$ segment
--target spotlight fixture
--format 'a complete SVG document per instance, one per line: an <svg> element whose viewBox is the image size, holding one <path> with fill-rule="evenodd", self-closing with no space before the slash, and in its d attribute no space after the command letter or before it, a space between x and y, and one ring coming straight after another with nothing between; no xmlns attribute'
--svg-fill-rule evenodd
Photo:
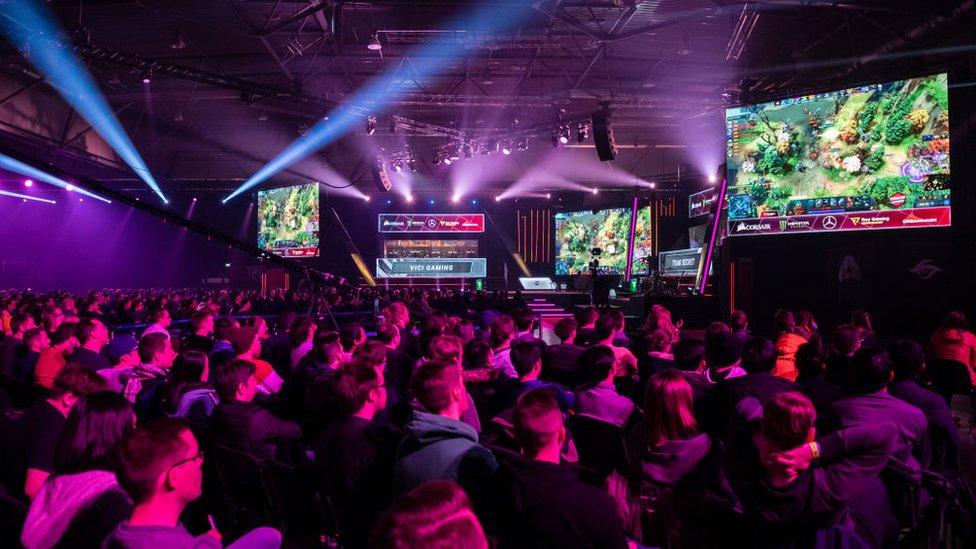
<svg viewBox="0 0 976 549"><path fill-rule="evenodd" d="M401 164L398 162L394 162L393 165L394 171L399 174L400 172L401 174L403 170Z"/></svg>
<svg viewBox="0 0 976 549"><path fill-rule="evenodd" d="M408 194L406 195L405 196L405 201L408 203L412 203L414 199L412 194Z"/></svg>
<svg viewBox="0 0 976 549"><path fill-rule="evenodd" d="M452 203L458 203L460 200L460 194L458 193L454 193L451 198Z"/></svg>
<svg viewBox="0 0 976 549"><path fill-rule="evenodd" d="M708 182L711 184L713 184L717 182L717 178L716 175L712 174L708 176Z"/></svg>
<svg viewBox="0 0 976 549"><path fill-rule="evenodd" d="M563 145L568 144L570 137L570 132L568 127L564 126L559 130L559 142Z"/></svg>
<svg viewBox="0 0 976 549"><path fill-rule="evenodd" d="M75 187L73 185L69 184L66 187L65 185L65 190L69 192L73 191Z"/></svg>
<svg viewBox="0 0 976 549"><path fill-rule="evenodd" d="M478 200L477 199L473 199L470 201L471 205L476 205L478 204Z"/></svg>
<svg viewBox="0 0 976 549"><path fill-rule="evenodd" d="M598 188L595 188L595 187L591 189L591 193L595 195L599 193L599 192Z"/></svg>
<svg viewBox="0 0 976 549"><path fill-rule="evenodd" d="M192 199L192 202L196 202L197 200L196 196L195 198L194 196Z"/></svg>
<svg viewBox="0 0 976 549"><path fill-rule="evenodd" d="M511 154L512 150L511 146L509 144L505 144L507 145L502 146L501 151L503 154L507 156Z"/></svg>
<svg viewBox="0 0 976 549"><path fill-rule="evenodd" d="M551 193L546 193L545 196L546 199L551 199Z"/></svg>
<svg viewBox="0 0 976 549"><path fill-rule="evenodd" d="M433 199L429 199L428 203L432 206L435 205L435 200Z"/></svg>
<svg viewBox="0 0 976 549"><path fill-rule="evenodd" d="M446 165L450 165L453 161L449 155L448 157L444 158L443 163Z"/></svg>
<svg viewBox="0 0 976 549"><path fill-rule="evenodd" d="M501 195L496 195L494 199L496 202L500 202L502 199Z"/></svg>
<svg viewBox="0 0 976 549"><path fill-rule="evenodd" d="M29 188L33 186L33 180L29 179L26 179L24 182L24 186Z"/></svg>
<svg viewBox="0 0 976 549"><path fill-rule="evenodd" d="M385 203L387 206L392 205L393 201L391 199L387 199Z"/></svg>
<svg viewBox="0 0 976 549"><path fill-rule="evenodd" d="M371 199L369 195L365 195L363 198L364 201L366 202L370 202Z"/></svg>
<svg viewBox="0 0 976 549"><path fill-rule="evenodd" d="M367 49L371 51L382 51L382 45L378 37L378 33L374 33L368 45L367 44Z"/></svg>
<svg viewBox="0 0 976 549"><path fill-rule="evenodd" d="M650 186L651 189L655 189L657 185L656 186L656 182L650 182L649 186Z"/></svg>
<svg viewBox="0 0 976 549"><path fill-rule="evenodd" d="M151 73L148 69L143 71L142 72L141 79L144 84L150 84L152 80Z"/></svg>
<svg viewBox="0 0 976 549"><path fill-rule="evenodd" d="M583 124L579 124L577 131L577 143L583 143L588 137L588 128Z"/></svg>
<svg viewBox="0 0 976 549"><path fill-rule="evenodd" d="M377 126L377 120L375 116L368 116L366 120L366 131L367 135L372 135L375 133Z"/></svg>

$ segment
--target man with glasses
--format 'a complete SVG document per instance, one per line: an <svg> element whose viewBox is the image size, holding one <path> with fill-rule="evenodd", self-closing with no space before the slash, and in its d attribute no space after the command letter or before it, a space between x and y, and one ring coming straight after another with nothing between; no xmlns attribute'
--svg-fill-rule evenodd
<svg viewBox="0 0 976 549"><path fill-rule="evenodd" d="M222 547L220 533L215 530L194 538L178 521L185 506L202 495L202 472L203 454L193 434L184 422L171 419L160 419L145 424L123 439L118 452L119 460L118 481L133 500L134 506L131 518L120 524L101 546L108 549L139 549L147 547L217 549ZM235 548L280 548L281 534L272 528L257 528L228 547Z"/></svg>

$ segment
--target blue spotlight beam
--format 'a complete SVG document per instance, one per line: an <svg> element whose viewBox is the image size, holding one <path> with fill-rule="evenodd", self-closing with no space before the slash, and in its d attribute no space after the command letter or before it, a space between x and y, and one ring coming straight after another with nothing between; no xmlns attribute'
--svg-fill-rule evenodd
<svg viewBox="0 0 976 549"><path fill-rule="evenodd" d="M0 196L5 196L27 200L41 202L55 205L56 201L52 200L28 195L10 191L0 190Z"/></svg>
<svg viewBox="0 0 976 549"><path fill-rule="evenodd" d="M401 65L375 78L358 90L347 100L346 105L335 110L312 127L308 133L295 141L221 201L225 203L263 182L288 167L340 138L367 114L374 115L383 112L393 100L403 95L410 86L423 85L424 80L439 73L464 55L464 50L451 43L429 43L415 49L404 57L410 60L410 74L401 73ZM458 29L477 35L499 32L516 24L533 10L503 9L488 0L453 24L451 28Z"/></svg>
<svg viewBox="0 0 976 549"><path fill-rule="evenodd" d="M93 79L83 64L69 48L69 41L41 1L33 0L8 0L1 13L7 20L0 27L6 36L45 77L54 89L78 112L130 167L164 202L169 203L147 166L119 122Z"/></svg>
<svg viewBox="0 0 976 549"><path fill-rule="evenodd" d="M61 188L66 190L69 186L73 187L73 192L107 203L111 203L110 200L81 188L53 175L4 154L0 152L0 168L26 176L36 181L41 181Z"/></svg>

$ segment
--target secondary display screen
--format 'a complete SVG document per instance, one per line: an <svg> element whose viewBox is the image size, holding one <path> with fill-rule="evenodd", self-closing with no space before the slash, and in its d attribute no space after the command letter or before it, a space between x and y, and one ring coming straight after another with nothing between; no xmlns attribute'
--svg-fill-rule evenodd
<svg viewBox="0 0 976 549"><path fill-rule="evenodd" d="M257 244L259 248L286 257L317 257L319 253L319 191L317 183L275 189L258 192L258 231Z"/></svg>
<svg viewBox="0 0 976 549"><path fill-rule="evenodd" d="M627 253L631 219L631 208L617 208L597 211L562 212L555 214L555 275L585 274L590 272L590 262L595 258L599 260L599 273L624 273L626 269ZM645 273L648 265L643 259L651 254L650 221L649 207L638 210L635 232L635 246L632 273ZM591 254L592 248L601 248L601 253L598 257Z"/></svg>
<svg viewBox="0 0 976 549"><path fill-rule="evenodd" d="M726 109L728 182L729 235L950 226L949 116L947 74L940 74Z"/></svg>
<svg viewBox="0 0 976 549"><path fill-rule="evenodd" d="M383 244L385 258L465 258L478 257L478 240L386 240Z"/></svg>

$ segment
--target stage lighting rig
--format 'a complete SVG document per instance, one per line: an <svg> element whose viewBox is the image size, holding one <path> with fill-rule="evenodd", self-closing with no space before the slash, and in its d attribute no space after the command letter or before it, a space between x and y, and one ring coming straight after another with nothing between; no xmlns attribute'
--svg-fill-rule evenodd
<svg viewBox="0 0 976 549"><path fill-rule="evenodd" d="M507 156L511 154L512 150L512 149L511 145L507 144L506 144L502 146L501 150L502 154Z"/></svg>
<svg viewBox="0 0 976 549"><path fill-rule="evenodd" d="M392 190L392 182L386 168L386 163L385 159L381 157L377 157L372 168L372 175L377 188L381 192L388 192Z"/></svg>
<svg viewBox="0 0 976 549"><path fill-rule="evenodd" d="M368 116L366 119L366 134L370 136L374 134L377 128L377 118L374 116Z"/></svg>

